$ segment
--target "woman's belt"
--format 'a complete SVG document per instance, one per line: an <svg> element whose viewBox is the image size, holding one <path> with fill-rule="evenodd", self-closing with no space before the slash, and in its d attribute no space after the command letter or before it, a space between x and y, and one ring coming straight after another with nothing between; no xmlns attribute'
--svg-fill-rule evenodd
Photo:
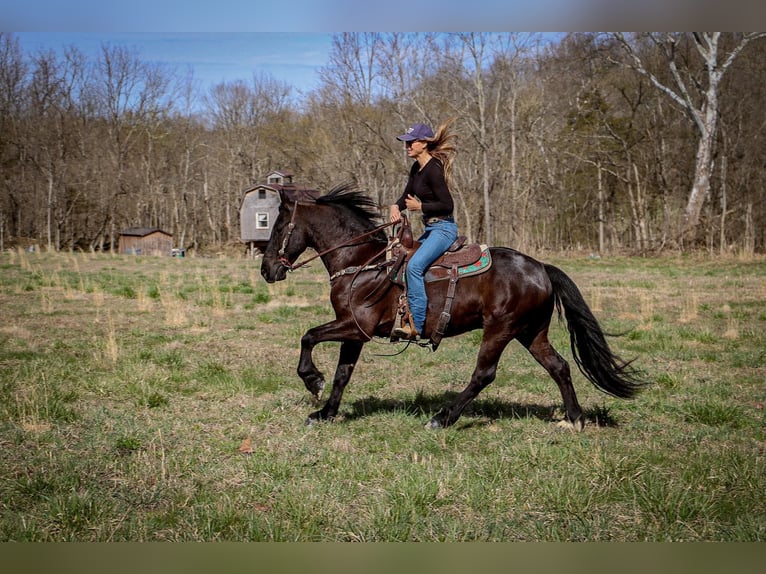
<svg viewBox="0 0 766 574"><path fill-rule="evenodd" d="M449 222L454 223L454 217L450 215L451 216L441 216L423 217L423 224L427 225L436 223L440 221L445 221Z"/></svg>

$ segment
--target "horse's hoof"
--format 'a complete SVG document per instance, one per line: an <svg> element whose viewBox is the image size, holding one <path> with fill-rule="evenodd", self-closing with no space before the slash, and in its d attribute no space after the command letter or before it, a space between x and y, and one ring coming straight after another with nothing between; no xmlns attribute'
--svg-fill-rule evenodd
<svg viewBox="0 0 766 574"><path fill-rule="evenodd" d="M317 411L310 414L307 418L305 422L305 426L312 426L317 424L323 421L323 419L321 415L321 411Z"/></svg>
<svg viewBox="0 0 766 574"><path fill-rule="evenodd" d="M319 423L326 422L332 422L335 418L334 416L328 417L323 415L321 410L310 414L306 420L305 423L306 426L312 426Z"/></svg>
<svg viewBox="0 0 766 574"><path fill-rule="evenodd" d="M431 430L438 429L442 428L442 425L437 419L433 418L424 425L424 429Z"/></svg>
<svg viewBox="0 0 766 574"><path fill-rule="evenodd" d="M304 380L304 384L306 388L312 395L317 401L319 401L325 386L325 381L323 376L321 374L317 375L311 375L307 376Z"/></svg>
<svg viewBox="0 0 766 574"><path fill-rule="evenodd" d="M572 422L566 419L562 420L557 423L557 427L565 429L574 432L582 432L584 428L584 423L582 418L578 418L576 421Z"/></svg>

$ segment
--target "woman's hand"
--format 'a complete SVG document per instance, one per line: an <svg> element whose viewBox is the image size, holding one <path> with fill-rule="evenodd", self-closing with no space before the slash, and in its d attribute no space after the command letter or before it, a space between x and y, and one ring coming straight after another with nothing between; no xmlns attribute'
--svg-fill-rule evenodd
<svg viewBox="0 0 766 574"><path fill-rule="evenodd" d="M417 198L413 196L408 194L407 198L405 200L406 206L409 211L420 211L422 207L422 202Z"/></svg>
<svg viewBox="0 0 766 574"><path fill-rule="evenodd" d="M401 214L399 208L396 204L390 206L389 216L390 222L395 224L400 222L401 218Z"/></svg>

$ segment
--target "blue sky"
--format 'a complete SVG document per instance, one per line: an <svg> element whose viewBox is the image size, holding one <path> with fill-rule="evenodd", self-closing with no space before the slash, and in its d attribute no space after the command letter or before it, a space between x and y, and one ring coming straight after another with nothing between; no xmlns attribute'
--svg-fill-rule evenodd
<svg viewBox="0 0 766 574"><path fill-rule="evenodd" d="M16 32L26 53L43 48L58 50L72 44L88 55L96 55L102 43L134 46L143 60L167 63L181 71L192 67L195 78L205 86L236 79L247 80L262 72L294 87L300 94L318 86L317 69L327 64L333 33L352 31L533 31L543 32L662 29L749 29L748 23L763 21L764 7L742 6L747 0L730 0L722 14L720 0L515 0L439 0L438 5L418 3L413 0L388 0L373 3L356 0L171 0L130 0L123 2L91 0L0 0L0 31Z"/></svg>
<svg viewBox="0 0 766 574"><path fill-rule="evenodd" d="M468 30L499 31L534 31L570 29L561 27L581 21L586 13L583 8L591 5L614 6L624 0L469 0L439 0L437 4L420 3L410 0L387 0L380 2L368 2L357 0L207 0L202 2L191 0L131 0L124 2L110 2L102 0L0 0L2 19L0 28L18 31L67 31L232 32L292 31L297 32L383 31L464 31ZM669 0L642 0L649 3Z"/></svg>
<svg viewBox="0 0 766 574"><path fill-rule="evenodd" d="M356 0L214 0L199 3L192 0L129 0L125 2L107 2L99 0L0 0L0 29L16 32L26 53L46 48L61 51L66 46L75 46L87 55L95 57L104 43L135 47L140 57L146 61L164 62L180 70L191 68L203 87L237 79L249 81L253 75L262 72L293 87L300 93L310 91L318 86L317 69L327 64L333 33L348 31L450 31L482 30L482 25L507 30L519 30L526 21L529 30L540 30L545 20L539 20L535 27L535 19L546 14L550 5L565 6L572 0L472 0L467 7L465 0L442 0L436 5L423 5L410 0L389 0L373 3ZM579 3L599 0L573 0Z"/></svg>
<svg viewBox="0 0 766 574"><path fill-rule="evenodd" d="M0 0L0 31L79 32L292 32L393 31L520 31L670 30L711 29L735 30L759 28L752 23L763 23L766 9L763 3L744 0L560 0L441 0L436 3L424 3L411 0L384 0L376 3L359 0L136 0L113 2L102 0Z"/></svg>
<svg viewBox="0 0 766 574"><path fill-rule="evenodd" d="M88 31L219 31L223 32L274 31L314 32L365 31L444 31L492 29L497 30L520 30L519 25L528 26L536 21L540 25L553 14L568 13L575 18L579 11L577 5L611 0L472 0L441 0L436 4L423 4L408 0L386 0L382 2L367 2L355 0L209 0L202 2L191 0L131 0L127 2L107 2L101 0L0 0L5 28L20 30L55 31L67 30Z"/></svg>
<svg viewBox="0 0 766 574"><path fill-rule="evenodd" d="M166 64L183 72L191 68L196 79L206 88L224 81L241 80L249 82L254 74L265 74L291 86L300 92L309 92L318 86L317 70L327 64L332 38L330 33L269 32L231 33L209 32L198 33L121 32L14 32L25 53L31 54L39 50L62 51L65 46L74 46L87 55L96 58L103 44L135 48L141 60Z"/></svg>

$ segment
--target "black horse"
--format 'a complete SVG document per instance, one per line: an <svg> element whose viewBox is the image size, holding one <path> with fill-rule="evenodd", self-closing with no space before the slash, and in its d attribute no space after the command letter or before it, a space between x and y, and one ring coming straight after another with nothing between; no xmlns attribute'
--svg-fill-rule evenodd
<svg viewBox="0 0 766 574"><path fill-rule="evenodd" d="M571 381L569 365L549 343L548 332L554 309L565 313L574 358L582 373L600 390L619 398L631 398L644 385L633 368L610 350L605 335L574 282L560 269L508 248L492 247L492 266L486 273L459 279L445 338L482 328L483 334L476 365L468 385L452 402L441 409L426 425L432 428L445 427L455 423L468 403L495 379L497 366L503 350L516 338L545 369L559 386L565 408L564 424L581 431L585 421ZM334 320L308 330L301 339L301 352L297 372L310 392L318 399L324 387L324 376L313 363L312 352L317 344L333 340L341 343L339 358L330 395L321 410L311 414L306 423L333 419L337 414L343 393L364 345L373 337L388 337L397 318L397 302L402 290L390 281L382 264L388 239L384 230L387 225L377 225L379 210L372 200L351 185L341 185L312 202L292 201L282 195L278 216L262 261L261 272L267 283L284 280L288 271L301 265L295 261L308 247L314 249L330 275L331 286L330 299L336 315ZM427 283L428 309L423 338L431 336L444 306L448 281Z"/></svg>

